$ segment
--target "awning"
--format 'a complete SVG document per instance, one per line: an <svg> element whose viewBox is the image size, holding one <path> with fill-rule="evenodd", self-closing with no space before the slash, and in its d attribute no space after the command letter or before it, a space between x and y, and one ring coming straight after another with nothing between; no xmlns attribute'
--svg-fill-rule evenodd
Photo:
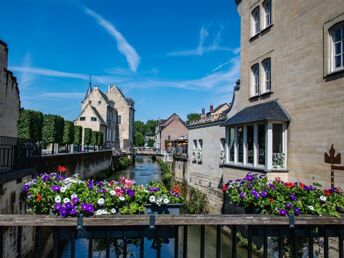
<svg viewBox="0 0 344 258"><path fill-rule="evenodd" d="M221 126L227 126L243 124L266 121L273 121L288 122L290 121L290 117L288 113L281 106L276 100L264 103L255 105L245 108L224 122Z"/></svg>

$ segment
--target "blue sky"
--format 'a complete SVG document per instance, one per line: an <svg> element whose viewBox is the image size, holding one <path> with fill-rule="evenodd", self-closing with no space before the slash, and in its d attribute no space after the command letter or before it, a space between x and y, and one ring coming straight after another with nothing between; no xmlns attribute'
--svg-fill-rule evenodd
<svg viewBox="0 0 344 258"><path fill-rule="evenodd" d="M136 120L164 118L175 112L184 119L189 112L200 112L202 108L209 108L210 104L216 105L231 101L233 85L239 77L240 20L233 0L99 0L95 1L39 0L13 0L3 2L1 8L7 11L0 14L0 39L6 42L9 48L9 69L13 71L19 82L22 107L61 115L70 120L75 119L80 111L80 103L87 89L89 74L92 74L93 85L98 85L105 92L108 84L115 84L136 101Z"/></svg>

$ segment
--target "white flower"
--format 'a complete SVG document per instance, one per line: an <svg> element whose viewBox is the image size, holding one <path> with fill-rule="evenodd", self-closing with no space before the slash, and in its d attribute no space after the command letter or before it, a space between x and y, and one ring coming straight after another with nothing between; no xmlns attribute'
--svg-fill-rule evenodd
<svg viewBox="0 0 344 258"><path fill-rule="evenodd" d="M103 198L100 198L100 200L99 198L97 202L99 206L100 204L101 206L104 205L105 201Z"/></svg>
<svg viewBox="0 0 344 258"><path fill-rule="evenodd" d="M327 198L325 196L321 196L320 199L321 201L326 202Z"/></svg>
<svg viewBox="0 0 344 258"><path fill-rule="evenodd" d="M101 212L102 215L105 215L109 213L105 210L107 209L102 209Z"/></svg>
<svg viewBox="0 0 344 258"><path fill-rule="evenodd" d="M102 215L102 210L97 210L95 214L96 215Z"/></svg>
<svg viewBox="0 0 344 258"><path fill-rule="evenodd" d="M152 203L155 203L156 201L155 195L154 197L153 195L149 197L149 201Z"/></svg>
<svg viewBox="0 0 344 258"><path fill-rule="evenodd" d="M165 203L163 204L168 204L170 202L168 198L164 198L163 202Z"/></svg>
<svg viewBox="0 0 344 258"><path fill-rule="evenodd" d="M157 203L161 203L163 200L162 196L161 198L160 196L157 200Z"/></svg>
<svg viewBox="0 0 344 258"><path fill-rule="evenodd" d="M115 196L116 194L117 193L113 190L111 190L110 193L110 195Z"/></svg>
<svg viewBox="0 0 344 258"><path fill-rule="evenodd" d="M114 208L112 208L111 211L112 214L116 214L116 209Z"/></svg>
<svg viewBox="0 0 344 258"><path fill-rule="evenodd" d="M61 187L60 190L60 192L64 193L67 189L66 187Z"/></svg>
<svg viewBox="0 0 344 258"><path fill-rule="evenodd" d="M121 201L125 201L125 198L122 196L119 197L119 198Z"/></svg>
<svg viewBox="0 0 344 258"><path fill-rule="evenodd" d="M70 199L68 198L64 198L63 201L65 203L70 202Z"/></svg>
<svg viewBox="0 0 344 258"><path fill-rule="evenodd" d="M61 198L58 194L55 198L55 202L57 203L61 203Z"/></svg>
<svg viewBox="0 0 344 258"><path fill-rule="evenodd" d="M312 206L308 206L308 208L312 211L314 211L314 207Z"/></svg>
<svg viewBox="0 0 344 258"><path fill-rule="evenodd" d="M75 193L74 192L71 196L71 198L77 198L77 194Z"/></svg>

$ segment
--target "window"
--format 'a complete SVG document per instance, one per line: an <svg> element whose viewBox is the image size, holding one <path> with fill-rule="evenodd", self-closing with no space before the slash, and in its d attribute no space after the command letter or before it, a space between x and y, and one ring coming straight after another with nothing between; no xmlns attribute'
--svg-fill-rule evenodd
<svg viewBox="0 0 344 258"><path fill-rule="evenodd" d="M97 118L95 117L91 117L91 121L97 121Z"/></svg>
<svg viewBox="0 0 344 258"><path fill-rule="evenodd" d="M330 32L332 40L332 55L331 53L332 61L332 71L336 71L344 69L344 22L339 25L334 27Z"/></svg>
<svg viewBox="0 0 344 258"><path fill-rule="evenodd" d="M258 137L257 145L258 161L258 165L265 165L265 140L266 128L265 124L259 124L258 127Z"/></svg>
<svg viewBox="0 0 344 258"><path fill-rule="evenodd" d="M193 162L195 163L197 159L197 151L198 153L197 148L197 140L193 140L193 144L192 157L192 162Z"/></svg>
<svg viewBox="0 0 344 258"><path fill-rule="evenodd" d="M199 139L198 142L198 154L197 159L198 163L202 163L202 152L203 144L203 140Z"/></svg>
<svg viewBox="0 0 344 258"><path fill-rule="evenodd" d="M101 105L101 101L98 101L98 105Z"/></svg>
<svg viewBox="0 0 344 258"><path fill-rule="evenodd" d="M273 124L272 128L273 132L272 152L273 157L272 164L274 168L283 168L284 166L285 157L283 145L283 124Z"/></svg>
<svg viewBox="0 0 344 258"><path fill-rule="evenodd" d="M121 116L119 114L118 119L118 124L121 124Z"/></svg>
<svg viewBox="0 0 344 258"><path fill-rule="evenodd" d="M247 126L247 159L247 163L253 165L254 161L254 129L253 125L249 125L251 126Z"/></svg>
<svg viewBox="0 0 344 258"><path fill-rule="evenodd" d="M272 24L271 6L271 0L266 0L263 4L264 14L265 18L264 16L264 28L266 28Z"/></svg>
<svg viewBox="0 0 344 258"><path fill-rule="evenodd" d="M225 138L221 138L220 141L220 164L224 164L225 162Z"/></svg>
<svg viewBox="0 0 344 258"><path fill-rule="evenodd" d="M168 136L168 140L170 141L171 140L171 136L169 134Z"/></svg>
<svg viewBox="0 0 344 258"><path fill-rule="evenodd" d="M251 15L252 13L252 36L253 36L259 33L260 31L260 9L261 8L257 7L252 11Z"/></svg>
<svg viewBox="0 0 344 258"><path fill-rule="evenodd" d="M238 161L239 163L243 163L243 148L244 140L243 127L238 127L237 130L237 138L238 154Z"/></svg>
<svg viewBox="0 0 344 258"><path fill-rule="evenodd" d="M230 128L229 133L229 160L230 162L234 162L234 138L235 134L234 136L235 131L234 128Z"/></svg>
<svg viewBox="0 0 344 258"><path fill-rule="evenodd" d="M264 87L263 91L266 92L272 91L271 90L271 58L267 58L262 62L263 70L264 70L263 77Z"/></svg>
<svg viewBox="0 0 344 258"><path fill-rule="evenodd" d="M85 117L80 117L80 121L85 121Z"/></svg>
<svg viewBox="0 0 344 258"><path fill-rule="evenodd" d="M251 96L255 96L259 95L259 64L256 64L252 66L251 70L252 76L251 80L252 90Z"/></svg>

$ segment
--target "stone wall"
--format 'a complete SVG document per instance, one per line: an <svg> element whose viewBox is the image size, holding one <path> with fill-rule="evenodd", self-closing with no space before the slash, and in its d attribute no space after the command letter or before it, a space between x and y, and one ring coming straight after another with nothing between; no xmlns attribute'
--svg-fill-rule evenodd
<svg viewBox="0 0 344 258"><path fill-rule="evenodd" d="M0 126L0 136L17 137L17 124L19 117L20 99L19 94L19 90L17 80L13 73L7 70L8 56L8 49L6 43L0 40Z"/></svg>

